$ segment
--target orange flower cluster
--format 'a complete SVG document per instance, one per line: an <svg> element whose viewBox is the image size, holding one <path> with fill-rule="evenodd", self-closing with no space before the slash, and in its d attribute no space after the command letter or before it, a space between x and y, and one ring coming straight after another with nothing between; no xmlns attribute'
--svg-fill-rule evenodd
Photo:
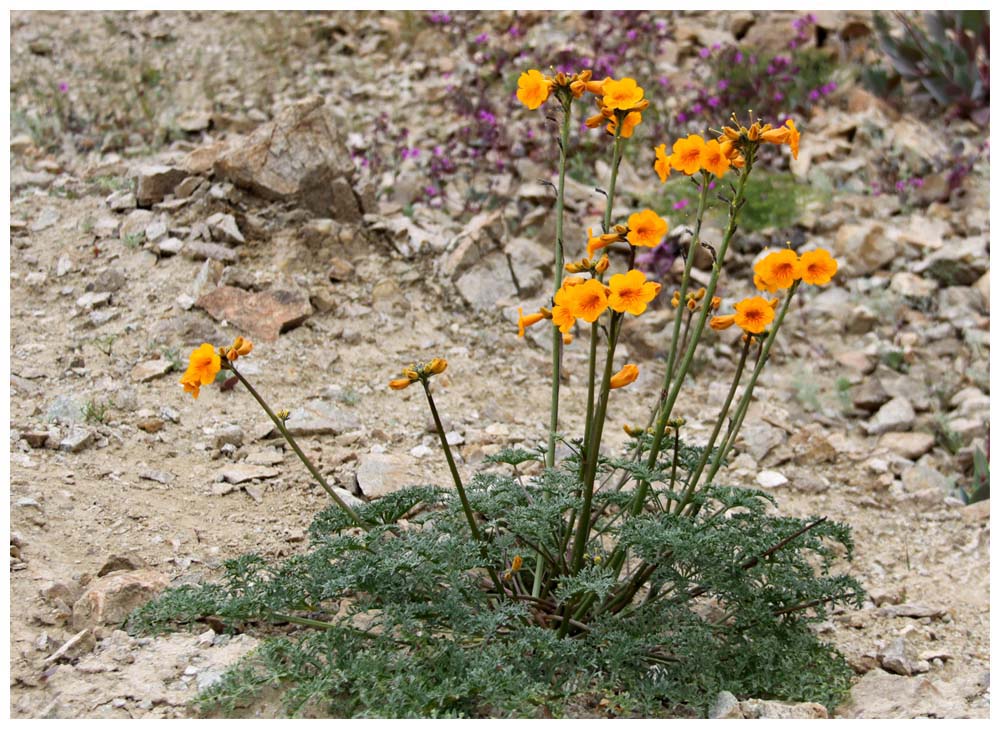
<svg viewBox="0 0 1000 729"><path fill-rule="evenodd" d="M800 279L805 283L813 285L826 285L831 281L838 268L836 260L824 249L818 249L804 253L801 258L789 248L769 253L754 266L754 284L759 290L773 293L779 289L790 288L796 280Z"/></svg>
<svg viewBox="0 0 1000 729"><path fill-rule="evenodd" d="M754 284L758 290L774 293L779 289L789 289L798 281L813 285L827 285L837 270L837 261L824 249L818 249L804 253L801 257L789 248L769 253L754 266ZM779 299L775 298L768 301L758 295L741 301L734 305L736 314L713 317L709 323L712 329L719 331L726 329L735 324L750 334L761 334L773 320Z"/></svg>
<svg viewBox="0 0 1000 729"><path fill-rule="evenodd" d="M595 128L607 121L606 130L611 134L616 134L619 119L622 125L620 137L630 138L635 128L642 120L641 112L648 108L649 102L644 96L644 91L632 77L615 80L609 77L600 82L591 82L588 88L599 97L596 100L599 112L584 121L589 128Z"/></svg>
<svg viewBox="0 0 1000 729"><path fill-rule="evenodd" d="M748 128L737 123L734 115L733 120L738 125L734 127L724 126L722 132L718 139L720 143L726 141L733 143L743 139L753 142L762 142L779 145L788 143L794 159L798 157L800 134L792 119L787 119L783 127L774 128L769 124L762 124L758 121L753 122Z"/></svg>
<svg viewBox="0 0 1000 729"><path fill-rule="evenodd" d="M522 73L518 80L517 99L531 110L537 109L545 102L554 88L569 88L573 97L578 99L587 91L594 93L600 93L602 82L591 82L592 71L584 70L576 74L570 75L560 72L553 77L546 76L536 69L532 69Z"/></svg>
<svg viewBox="0 0 1000 729"><path fill-rule="evenodd" d="M403 369L401 373L403 377L389 381L389 387L394 390L400 390L405 389L415 382L422 380L426 380L431 376L443 373L447 367L447 361L442 358L435 358L424 364L419 364Z"/></svg>
<svg viewBox="0 0 1000 729"><path fill-rule="evenodd" d="M582 319L588 323L593 323L609 308L616 312L640 316L646 309L648 304L659 294L661 287L659 283L648 281L642 271L634 269L626 273L613 275L606 286L596 278L586 279L576 276L568 276L554 296L554 304L551 314L552 322L565 334L571 330L577 319Z"/></svg>
<svg viewBox="0 0 1000 729"><path fill-rule="evenodd" d="M626 226L618 225L613 228L611 232L598 236L593 236L593 229L588 229L588 238L587 249L588 257L592 257L596 251L616 242L627 242L634 247L647 247L654 248L659 245L669 228L668 223L651 209L646 209L629 216Z"/></svg>
<svg viewBox="0 0 1000 729"><path fill-rule="evenodd" d="M663 183L674 169L692 177L703 169L721 178L731 166L742 167L744 163L742 156L731 142L712 140L707 141L699 135L694 134L673 143L672 154L666 155L666 144L661 144L655 150L656 157L654 169Z"/></svg>

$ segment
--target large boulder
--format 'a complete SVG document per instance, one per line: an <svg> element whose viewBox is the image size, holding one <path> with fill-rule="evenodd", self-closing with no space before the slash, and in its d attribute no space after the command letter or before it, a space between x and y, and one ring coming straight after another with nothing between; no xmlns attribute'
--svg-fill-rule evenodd
<svg viewBox="0 0 1000 729"><path fill-rule="evenodd" d="M348 216L355 222L359 219L360 206L350 182L354 172L354 166L340 133L340 126L320 96L311 96L284 109L272 121L259 127L240 143L230 145L228 150L214 161L214 170L216 174L267 199L293 201L321 216Z"/></svg>

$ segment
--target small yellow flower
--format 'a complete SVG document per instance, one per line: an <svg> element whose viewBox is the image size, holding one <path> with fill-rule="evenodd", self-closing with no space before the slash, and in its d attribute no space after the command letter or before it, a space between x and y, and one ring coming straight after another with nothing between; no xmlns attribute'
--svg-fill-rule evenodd
<svg viewBox="0 0 1000 729"><path fill-rule="evenodd" d="M654 169L660 179L661 183L665 183L669 177L671 169L670 161L669 157L666 153L666 146L664 142L654 149L656 157L654 165Z"/></svg>
<svg viewBox="0 0 1000 729"><path fill-rule="evenodd" d="M407 378L400 378L389 381L389 387L394 390L401 390L407 388L414 381Z"/></svg>
<svg viewBox="0 0 1000 729"><path fill-rule="evenodd" d="M242 337L238 336L231 347L226 350L225 355L229 361L236 361L239 356L246 356L251 352L253 347L252 342L246 340Z"/></svg>
<svg viewBox="0 0 1000 729"><path fill-rule="evenodd" d="M520 555L516 555L513 559L511 569L514 573L521 569L523 563L523 559Z"/></svg>
<svg viewBox="0 0 1000 729"><path fill-rule="evenodd" d="M569 306L574 317L582 318L589 323L594 323L608 307L608 301L605 286L595 279L590 279L582 284L572 287L569 291Z"/></svg>
<svg viewBox="0 0 1000 729"><path fill-rule="evenodd" d="M637 379L639 372L638 366L630 363L623 366L623 368L613 376L610 381L610 389L617 389L629 385Z"/></svg>
<svg viewBox="0 0 1000 729"><path fill-rule="evenodd" d="M838 268L837 261L824 249L817 249L803 253L800 260L801 272L801 277L804 283L815 285L826 285L831 281Z"/></svg>
<svg viewBox="0 0 1000 729"><path fill-rule="evenodd" d="M668 230L668 223L651 209L646 209L640 212L630 215L628 222L628 229L627 240L631 245L639 247L655 247L659 245Z"/></svg>
<svg viewBox="0 0 1000 729"><path fill-rule="evenodd" d="M718 296L713 296L710 303L710 307L713 311L717 310L721 304L722 299Z"/></svg>
<svg viewBox="0 0 1000 729"><path fill-rule="evenodd" d="M526 318L523 314L523 308L518 306L518 337L523 338L525 333L525 329L537 323L545 318L543 314L537 313L529 314Z"/></svg>
<svg viewBox="0 0 1000 729"><path fill-rule="evenodd" d="M647 281L645 274L641 271L633 269L624 274L617 274L611 277L609 284L610 294L608 298L610 307L617 312L627 312L636 316L641 315L646 309L649 302L656 297L661 289L661 285L655 282Z"/></svg>
<svg viewBox="0 0 1000 729"><path fill-rule="evenodd" d="M739 301L735 306L736 312L734 316L734 322L748 333L758 334L764 331L773 320L775 315L774 309L768 301L758 296Z"/></svg>
<svg viewBox="0 0 1000 729"><path fill-rule="evenodd" d="M212 345L204 342L200 347L192 352L189 358L189 366L179 382L184 386L185 392L190 392L196 400L200 393L200 387L212 383L221 368L221 358Z"/></svg>
<svg viewBox="0 0 1000 729"><path fill-rule="evenodd" d="M690 176L695 174L702 168L702 152L705 146L705 140L699 135L693 134L684 139L677 140L673 146L673 153L670 158L672 167Z"/></svg>
<svg viewBox="0 0 1000 729"><path fill-rule="evenodd" d="M610 109L631 110L643 100L644 90L638 86L635 80L631 78L625 78L620 80L607 79L602 85L603 96L602 101L603 106Z"/></svg>
<svg viewBox="0 0 1000 729"><path fill-rule="evenodd" d="M537 70L533 69L522 73L518 80L517 98L526 106L532 110L536 109L546 101L550 93L553 82Z"/></svg>

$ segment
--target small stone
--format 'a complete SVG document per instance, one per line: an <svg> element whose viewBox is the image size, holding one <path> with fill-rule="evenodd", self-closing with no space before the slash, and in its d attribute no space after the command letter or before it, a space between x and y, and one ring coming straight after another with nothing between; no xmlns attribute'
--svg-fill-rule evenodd
<svg viewBox="0 0 1000 729"><path fill-rule="evenodd" d="M58 211L51 208L47 208L37 215L29 225L29 229L33 232L40 232L56 224L60 220L60 215Z"/></svg>
<svg viewBox="0 0 1000 729"><path fill-rule="evenodd" d="M244 491L258 504L262 504L263 499L264 488L258 485L244 485Z"/></svg>
<svg viewBox="0 0 1000 729"><path fill-rule="evenodd" d="M93 432L88 429L82 428L75 428L70 431L70 434L60 441L59 446L60 450L76 453L82 450L92 442L94 437Z"/></svg>
<svg viewBox="0 0 1000 729"><path fill-rule="evenodd" d="M424 445L418 445L410 450L410 455L416 458L423 458L432 455L434 452L434 450L428 446Z"/></svg>
<svg viewBox="0 0 1000 729"><path fill-rule="evenodd" d="M352 413L338 407L324 400L316 399L305 402L300 408L292 410L286 424L286 428L294 436L338 435L361 427L361 421ZM270 432L274 434L274 429Z"/></svg>
<svg viewBox="0 0 1000 729"><path fill-rule="evenodd" d="M164 421L158 417L152 416L139 419L136 423L137 428L151 434L159 432L164 426Z"/></svg>
<svg viewBox="0 0 1000 729"><path fill-rule="evenodd" d="M63 277L73 270L73 265L72 260L65 254L60 256L56 264L55 275L58 277Z"/></svg>
<svg viewBox="0 0 1000 729"><path fill-rule="evenodd" d="M161 406L160 413L163 418L171 422L176 423L180 423L180 412L173 408L168 406Z"/></svg>
<svg viewBox="0 0 1000 729"><path fill-rule="evenodd" d="M83 309L89 310L106 305L110 302L112 296L111 292L104 291L102 292L92 291L85 293L76 300L76 306Z"/></svg>
<svg viewBox="0 0 1000 729"><path fill-rule="evenodd" d="M866 412L871 413L876 411L891 399L890 395L886 390L878 378L868 378L857 387L851 389L852 402L855 407Z"/></svg>
<svg viewBox="0 0 1000 729"><path fill-rule="evenodd" d="M205 182L205 178L198 176L191 176L186 178L175 188L174 193L178 198L185 198L189 197Z"/></svg>
<svg viewBox="0 0 1000 729"><path fill-rule="evenodd" d="M132 369L130 373L131 379L135 382L148 382L164 376L172 370L173 365L169 360L163 359L152 359L136 364Z"/></svg>
<svg viewBox="0 0 1000 729"><path fill-rule="evenodd" d="M137 204L144 207L148 207L163 200L167 194L171 194L176 186L189 175L182 169L159 165L148 165L141 168L137 174L135 195Z"/></svg>
<svg viewBox="0 0 1000 729"><path fill-rule="evenodd" d="M157 243L157 252L162 256L171 256L176 255L181 252L184 246L184 242L175 237L169 237L162 240Z"/></svg>
<svg viewBox="0 0 1000 729"><path fill-rule="evenodd" d="M245 244L245 239L241 232L233 215L221 213L215 213L205 221L212 235L213 239L225 242L239 244Z"/></svg>
<svg viewBox="0 0 1000 729"><path fill-rule="evenodd" d="M720 691L708 713L708 719L743 719L744 717L740 707L740 703L736 697L731 693L727 691Z"/></svg>
<svg viewBox="0 0 1000 729"><path fill-rule="evenodd" d="M228 466L220 470L217 474L216 480L232 484L239 484L257 479L266 479L273 478L280 475L280 471L270 467L241 463Z"/></svg>
<svg viewBox="0 0 1000 729"><path fill-rule="evenodd" d="M951 489L951 485L948 479L937 470L927 466L918 465L905 469L902 474L902 484L905 491L909 494L939 493L942 499Z"/></svg>
<svg viewBox="0 0 1000 729"><path fill-rule="evenodd" d="M877 435L891 431L906 431L910 429L916 416L912 404L905 397L896 397L884 404L870 421L864 427L870 435Z"/></svg>
<svg viewBox="0 0 1000 729"><path fill-rule="evenodd" d="M105 203L112 211L121 212L128 210L134 210L137 206L137 199L134 193L131 189L114 191L105 199Z"/></svg>
<svg viewBox="0 0 1000 729"><path fill-rule="evenodd" d="M787 435L783 430L774 427L762 421L748 422L740 431L739 438L747 452L758 462L762 461L771 450L785 442Z"/></svg>
<svg viewBox="0 0 1000 729"><path fill-rule="evenodd" d="M446 441L448 445L459 445L464 444L465 440L463 436L456 431L450 431L446 433Z"/></svg>
<svg viewBox="0 0 1000 729"><path fill-rule="evenodd" d="M903 270L893 275L890 284L890 289L900 295L913 300L922 300L931 297L938 288L938 283L933 280L924 279L920 276Z"/></svg>
<svg viewBox="0 0 1000 729"><path fill-rule="evenodd" d="M44 447L50 438L58 438L58 435L53 431L25 431L20 434L21 439L28 443L29 446L36 449Z"/></svg>
<svg viewBox="0 0 1000 729"><path fill-rule="evenodd" d="M212 113L208 111L189 110L184 112L177 116L176 121L178 128L187 133L194 133L207 130L211 126L212 120Z"/></svg>
<svg viewBox="0 0 1000 729"><path fill-rule="evenodd" d="M164 485L168 485L175 479L174 475L168 472L159 470L143 470L138 473L139 478L141 479L153 481Z"/></svg>
<svg viewBox="0 0 1000 729"><path fill-rule="evenodd" d="M336 257L331 259L329 268L327 274L328 278L333 282L340 282L350 280L354 275L354 266L348 261L342 258Z"/></svg>
<svg viewBox="0 0 1000 729"><path fill-rule="evenodd" d="M215 448L222 448L223 445L230 444L238 448L243 444L244 438L244 430L238 425L228 425L220 429L215 433L213 441Z"/></svg>
<svg viewBox="0 0 1000 729"><path fill-rule="evenodd" d="M45 659L45 664L50 664L55 663L64 658L70 659L79 657L93 650L96 644L95 637L92 629L88 627L81 630L64 643L59 649Z"/></svg>
<svg viewBox="0 0 1000 729"><path fill-rule="evenodd" d="M764 488L774 488L779 487L788 483L788 479L781 473L774 471L765 470L758 473L756 480L759 485Z"/></svg>
<svg viewBox="0 0 1000 729"><path fill-rule="evenodd" d="M881 615L894 618L899 617L922 618L942 618L947 614L947 610L943 608L936 608L921 604L915 603L905 603L903 604L891 605L880 608L879 613Z"/></svg>
<svg viewBox="0 0 1000 729"><path fill-rule="evenodd" d="M932 449L935 443L935 438L932 434L917 432L886 432L879 438L878 445L906 458L915 460Z"/></svg>
<svg viewBox="0 0 1000 729"><path fill-rule="evenodd" d="M876 364L875 358L862 351L849 351L836 355L835 359L838 363L843 365L862 374L868 374L875 370Z"/></svg>
<svg viewBox="0 0 1000 729"><path fill-rule="evenodd" d="M384 453L361 454L355 476L358 488L367 498L377 498L400 490L416 482L409 473L410 459L396 455Z"/></svg>
<svg viewBox="0 0 1000 729"><path fill-rule="evenodd" d="M278 448L266 448L250 452L244 461L249 464L269 466L277 465L284 462L284 455Z"/></svg>
<svg viewBox="0 0 1000 729"><path fill-rule="evenodd" d="M186 241L182 250L185 256L194 260L204 260L209 259L226 263L237 263L240 257L237 251L220 244L194 240Z"/></svg>
<svg viewBox="0 0 1000 729"><path fill-rule="evenodd" d="M225 320L238 329L261 341L270 342L277 340L279 334L300 324L313 312L308 298L297 292L283 289L274 289L257 293L250 293L242 289L229 286L220 286L213 291L198 298L196 304L216 320Z"/></svg>
<svg viewBox="0 0 1000 729"><path fill-rule="evenodd" d="M104 563L97 573L97 577L102 577L112 572L121 571L128 571L146 568L147 564L140 557L133 555L112 555L106 559Z"/></svg>
<svg viewBox="0 0 1000 729"><path fill-rule="evenodd" d="M910 656L907 643L902 636L893 640L885 651L878 656L882 668L891 673L899 675L910 676L927 672L930 667L928 661L917 660Z"/></svg>

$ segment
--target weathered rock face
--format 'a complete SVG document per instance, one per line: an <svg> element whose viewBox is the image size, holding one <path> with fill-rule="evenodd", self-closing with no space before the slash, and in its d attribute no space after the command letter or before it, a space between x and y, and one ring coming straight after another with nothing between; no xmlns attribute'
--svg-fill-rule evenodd
<svg viewBox="0 0 1000 729"><path fill-rule="evenodd" d="M126 572L113 572L91 583L86 591L73 606L73 626L77 631L85 628L121 624L135 608L147 602L168 586L169 581L166 575L152 570L135 570Z"/></svg>
<svg viewBox="0 0 1000 729"><path fill-rule="evenodd" d="M272 122L262 125L247 137L242 144L234 145L214 162L216 174L267 199L294 201L319 215L347 215L356 220L360 211L357 200L345 200L347 194L354 195L349 181L353 173L353 164L339 132L336 121L319 96L312 96L281 111Z"/></svg>

